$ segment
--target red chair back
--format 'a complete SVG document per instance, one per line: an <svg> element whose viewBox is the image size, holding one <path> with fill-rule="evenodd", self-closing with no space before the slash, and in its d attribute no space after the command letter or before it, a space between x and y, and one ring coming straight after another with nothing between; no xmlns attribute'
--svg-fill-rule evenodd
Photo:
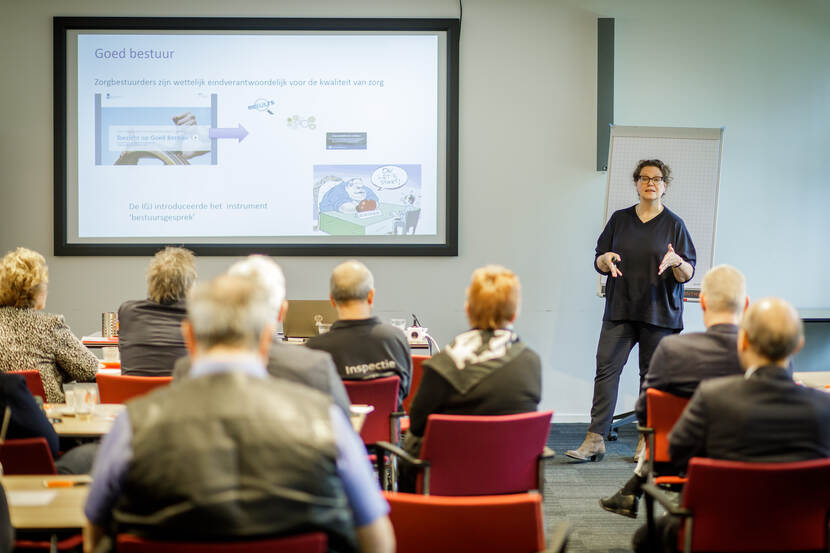
<svg viewBox="0 0 830 553"><path fill-rule="evenodd" d="M218 542L157 541L126 534L118 534L117 539L117 553L327 553L328 549L326 534L318 532L280 538Z"/></svg>
<svg viewBox="0 0 830 553"><path fill-rule="evenodd" d="M429 493L437 495L468 496L523 492L539 488L539 461L548 437L553 411L544 411L502 416L429 415L419 458L430 460ZM418 479L418 490L423 489L423 475Z"/></svg>
<svg viewBox="0 0 830 553"><path fill-rule="evenodd" d="M503 496L445 497L383 492L390 506L390 518L394 529L398 553L448 552L459 553L535 553L544 549L543 523L540 494L519 494Z"/></svg>
<svg viewBox="0 0 830 553"><path fill-rule="evenodd" d="M9 371L9 374L19 374L24 376L27 387L33 396L40 396L46 403L46 396L45 391L39 371L35 370L23 370L21 371Z"/></svg>
<svg viewBox="0 0 830 553"><path fill-rule="evenodd" d="M343 380L347 393L352 404L366 404L374 406L374 411L368 414L365 421L360 434L364 444L371 444L381 441L388 441L394 443L398 441L392 428L394 424L391 414L396 411L398 399L398 393L400 382L398 376L367 380Z"/></svg>
<svg viewBox="0 0 830 553"><path fill-rule="evenodd" d="M783 463L752 463L696 458L692 458L688 466L688 480L683 493L682 506L691 510L693 514L691 549L697 551L739 552L752 551L789 551L828 550L828 514L830 510L830 459Z"/></svg>
<svg viewBox="0 0 830 553"><path fill-rule="evenodd" d="M646 391L647 426L654 430L654 462L661 463L670 462L668 439L668 435L689 401L689 398L684 398L649 387Z"/></svg>
<svg viewBox="0 0 830 553"><path fill-rule="evenodd" d="M54 549L51 541L45 540L15 539L13 552L18 553L32 552L35 553L43 553L47 551L79 551L83 544L82 534L78 533L58 540L54 543Z"/></svg>
<svg viewBox="0 0 830 553"><path fill-rule="evenodd" d="M410 412L410 406L415 396L420 384L423 373L422 363L431 357L427 355L412 355L412 370L409 393L403 402L403 407L407 414Z"/></svg>
<svg viewBox="0 0 830 553"><path fill-rule="evenodd" d="M95 378L98 385L100 403L114 403L121 404L132 398L146 394L156 388L170 384L172 377L153 377L118 375L113 375L98 373Z"/></svg>
<svg viewBox="0 0 830 553"><path fill-rule="evenodd" d="M47 441L42 437L6 440L0 446L0 463L3 469L3 474L12 475L35 475L58 474Z"/></svg>

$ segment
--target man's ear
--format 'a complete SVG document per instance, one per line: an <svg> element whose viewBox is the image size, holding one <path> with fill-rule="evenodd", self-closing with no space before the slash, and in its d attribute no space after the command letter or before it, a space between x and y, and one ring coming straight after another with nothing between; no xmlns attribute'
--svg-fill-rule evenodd
<svg viewBox="0 0 830 553"><path fill-rule="evenodd" d="M197 355L197 351L195 339L195 335L191 323L186 319L181 322L181 330L186 349L191 357L195 357Z"/></svg>
<svg viewBox="0 0 830 553"><path fill-rule="evenodd" d="M332 306L336 308L337 306L337 305L333 297L333 296L330 295L329 300L330 298L330 303Z"/></svg>
<svg viewBox="0 0 830 553"><path fill-rule="evenodd" d="M283 322L288 309L288 305L287 300L284 300L280 308L277 319L278 322Z"/></svg>
<svg viewBox="0 0 830 553"><path fill-rule="evenodd" d="M367 303L370 305L372 305L374 300L374 293L375 293L374 289L371 289L368 294L367 297Z"/></svg>
<svg viewBox="0 0 830 553"><path fill-rule="evenodd" d="M263 329L259 337L258 347L257 350L264 362L268 358L268 354L272 341L272 337L274 330L273 325L267 324Z"/></svg>
<svg viewBox="0 0 830 553"><path fill-rule="evenodd" d="M745 331L740 327L738 331L737 344L737 349L739 353L747 351L749 345L748 338Z"/></svg>
<svg viewBox="0 0 830 553"><path fill-rule="evenodd" d="M750 297L747 295L745 300L744 311L745 313L748 308L749 308L750 304Z"/></svg>
<svg viewBox="0 0 830 553"><path fill-rule="evenodd" d="M704 293L701 291L699 295L699 301L701 308L704 312L707 310L706 302Z"/></svg>

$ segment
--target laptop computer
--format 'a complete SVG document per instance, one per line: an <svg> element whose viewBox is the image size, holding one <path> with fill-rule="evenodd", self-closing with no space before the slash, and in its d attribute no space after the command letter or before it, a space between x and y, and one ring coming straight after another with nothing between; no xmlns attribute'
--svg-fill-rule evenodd
<svg viewBox="0 0 830 553"><path fill-rule="evenodd" d="M331 304L329 300L288 300L288 308L283 323L283 333L286 338L309 338L317 335L317 321L328 326L337 320L337 311Z"/></svg>

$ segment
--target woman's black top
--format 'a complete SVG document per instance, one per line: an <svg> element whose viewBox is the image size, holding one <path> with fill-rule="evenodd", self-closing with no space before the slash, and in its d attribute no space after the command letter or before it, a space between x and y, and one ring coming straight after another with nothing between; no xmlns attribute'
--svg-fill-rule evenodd
<svg viewBox="0 0 830 553"><path fill-rule="evenodd" d="M690 235L683 220L666 207L654 218L644 223L638 217L634 206L614 212L597 241L594 267L600 274L609 275L598 268L596 258L608 252L618 253L622 260L616 265L622 273L621 277L613 278L609 276L606 283L606 301L603 321L636 321L672 329L683 329L683 285L675 280L672 269L668 269L658 276L659 266L668 249L668 245L672 244L674 251L694 268L696 263L696 252Z"/></svg>

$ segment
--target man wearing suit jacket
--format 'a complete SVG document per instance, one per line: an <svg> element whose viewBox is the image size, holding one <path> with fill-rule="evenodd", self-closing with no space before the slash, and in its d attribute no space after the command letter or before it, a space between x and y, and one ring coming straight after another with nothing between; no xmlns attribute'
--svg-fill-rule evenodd
<svg viewBox="0 0 830 553"><path fill-rule="evenodd" d="M796 311L789 303L777 298L766 298L751 306L745 315L738 337L738 352L745 374L703 382L669 436L670 454L673 463L683 470L691 457L696 456L739 461L784 462L830 457L830 397L825 393L795 384L788 370L790 357L804 345L803 325Z"/></svg>
<svg viewBox="0 0 830 553"><path fill-rule="evenodd" d="M682 397L691 397L701 380L742 373L736 346L739 322L749 303L746 293L745 279L742 273L733 267L722 264L709 270L703 279L700 301L706 331L665 337L654 352L636 407L638 421L642 426L646 426L646 389L653 388ZM633 518L637 517L639 500L647 474L645 455L640 454L633 476L624 486L613 495L600 500L600 506L605 510Z"/></svg>
<svg viewBox="0 0 830 553"><path fill-rule="evenodd" d="M330 354L297 345L289 345L273 342L269 349L266 369L271 376L288 380L316 389L331 397L334 402L348 417L350 404L347 393ZM269 303L278 322L283 320L287 309L285 298L285 278L279 266L269 258L261 255L253 255L237 263L228 270L228 274L255 277L269 297ZM173 378L178 379L188 376L191 368L191 362L188 356L176 361L173 372Z"/></svg>
<svg viewBox="0 0 830 553"><path fill-rule="evenodd" d="M790 357L804 345L803 324L794 308L786 301L776 298L766 298L752 305L745 314L738 335L737 347L744 374L714 379L701 383L687 407L669 435L670 455L673 463L682 470L694 456L739 461L772 462L787 462L830 457L830 397L819 391L796 385L791 378L788 368ZM675 551L678 518L664 517L658 520L658 530L665 551ZM639 553L647 550L646 529L642 526L634 536L634 549Z"/></svg>

